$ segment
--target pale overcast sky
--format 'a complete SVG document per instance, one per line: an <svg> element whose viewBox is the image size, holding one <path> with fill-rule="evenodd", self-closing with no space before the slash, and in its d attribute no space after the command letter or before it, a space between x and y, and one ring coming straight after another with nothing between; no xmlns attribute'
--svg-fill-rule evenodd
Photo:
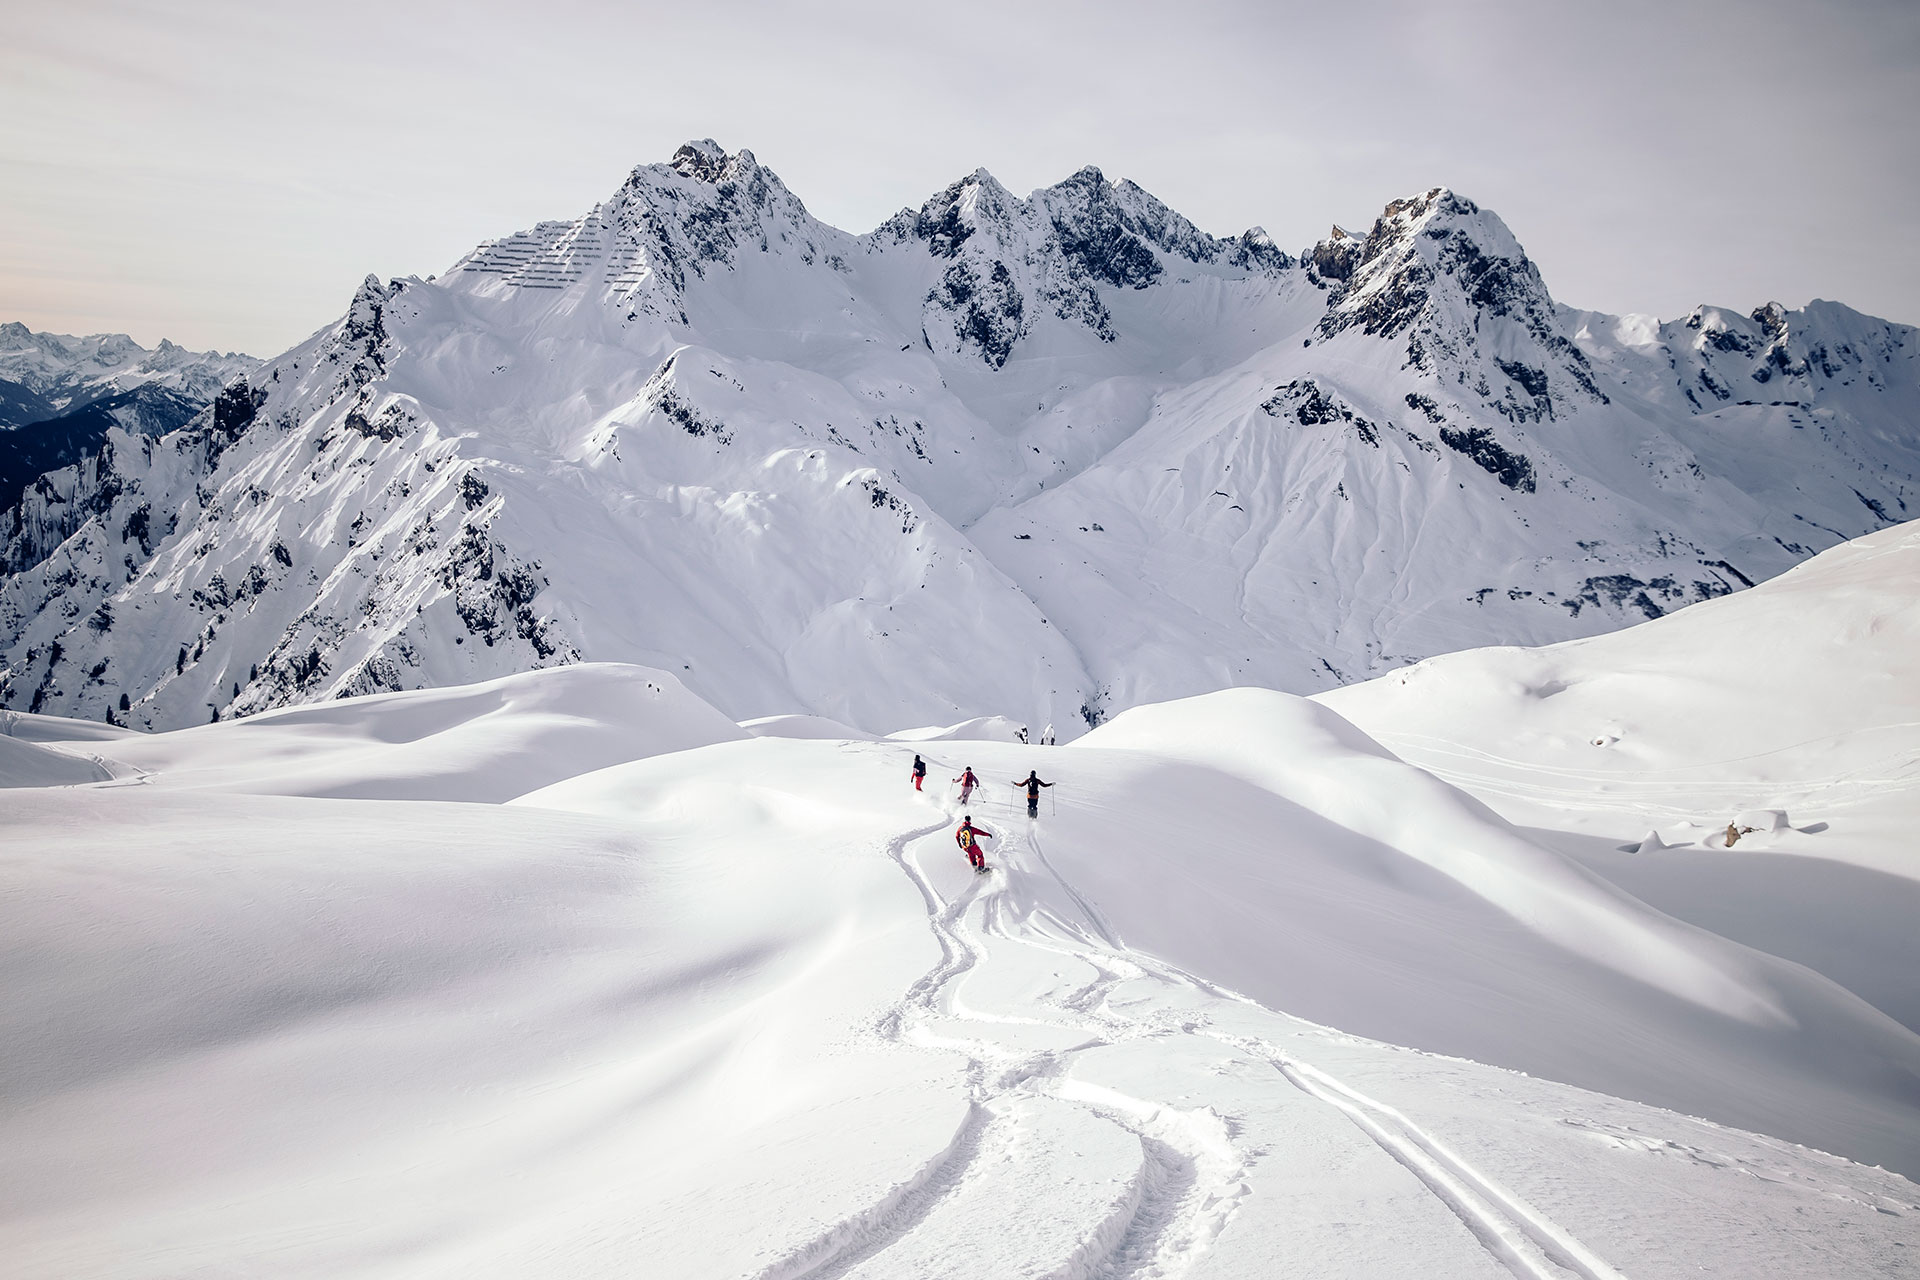
<svg viewBox="0 0 1920 1280"><path fill-rule="evenodd" d="M1676 316L1702 301L1743 308L1826 296L1895 320L1920 323L1920 5L1907 0L1609 0L1576 6L1543 0L1172 4L1052 2L743 4L344 0L0 0L0 317L66 333L108 330L271 356L338 316L361 277L438 273L479 240L588 210L636 164L664 160L689 137L752 149L825 221L860 232L982 165L1020 194L1091 164L1133 179L1216 235L1262 224L1289 250L1311 244L1334 222L1361 229L1389 199L1443 183L1501 214L1530 251L1556 298L1575 306Z"/></svg>

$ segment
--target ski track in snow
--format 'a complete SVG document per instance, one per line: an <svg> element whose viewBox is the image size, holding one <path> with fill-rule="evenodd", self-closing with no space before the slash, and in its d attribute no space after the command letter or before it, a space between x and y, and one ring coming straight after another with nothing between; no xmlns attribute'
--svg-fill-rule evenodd
<svg viewBox="0 0 1920 1280"><path fill-rule="evenodd" d="M1127 950L1094 904L1059 873L1032 830L997 841L995 872L948 899L920 862L923 853L938 853L950 819L894 837L887 852L920 892L941 957L876 1024L886 1040L959 1052L966 1057L972 1105L952 1141L907 1181L759 1273L755 1280L822 1280L888 1272L889 1252L907 1246L930 1217L960 1208L972 1185L1021 1156L1023 1129L1046 1119L1036 1101L1070 1104L1132 1136L1139 1143L1139 1163L1102 1217L1077 1227L1078 1243L1047 1269L1029 1272L1056 1280L1142 1280L1186 1275L1226 1227L1251 1187L1246 1177L1253 1155L1234 1142L1231 1119L1122 1092L1071 1074L1077 1056L1129 1040L1197 1036L1270 1065L1297 1091L1339 1112L1429 1191L1495 1261L1521 1280L1624 1280L1620 1274L1552 1219L1464 1159L1406 1115L1266 1040L1214 1029L1203 1015L1138 997L1122 1012L1111 1001L1123 985L1143 981L1245 1006L1315 1034L1326 1030L1273 1011L1159 960ZM1071 992L1036 997L1048 1018L1001 1014L966 1006L964 985L1014 948L1046 952L1089 966L1095 976ZM1012 878L1037 873L1054 883L1082 919L1073 922L1037 905L1022 916ZM1079 1041L1066 1048L1033 1050L995 1036L995 1028L1054 1028ZM956 1022L978 1032L957 1036Z"/></svg>
<svg viewBox="0 0 1920 1280"><path fill-rule="evenodd" d="M1277 1052L1268 1054L1281 1074L1298 1089L1346 1113L1362 1131L1431 1190L1493 1256L1521 1280L1555 1280L1568 1274L1587 1280L1625 1280L1622 1276L1546 1216L1459 1157L1397 1109L1374 1100L1316 1068Z"/></svg>

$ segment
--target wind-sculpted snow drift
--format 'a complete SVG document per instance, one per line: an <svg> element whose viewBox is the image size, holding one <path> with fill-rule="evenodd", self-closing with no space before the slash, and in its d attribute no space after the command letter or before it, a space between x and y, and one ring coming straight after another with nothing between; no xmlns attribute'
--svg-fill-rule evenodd
<svg viewBox="0 0 1920 1280"><path fill-rule="evenodd" d="M593 211L481 245L438 278L366 281L339 322L230 385L191 425L156 440L112 429L101 452L35 483L21 505L0 591L0 701L14 708L168 728L329 697L458 683L588 659L666 667L729 715L819 714L874 732L995 714L1072 729L1137 703L1248 682L1307 693L1489 639L1533 644L1606 630L1768 578L1822 547L1904 517L1920 470L1920 334L1828 303L1740 314L1707 307L1669 324L1565 310L1499 218L1443 188L1391 204L1363 237L1340 232L1296 258L1256 229L1220 240L1137 188L1087 169L1022 201L980 170L863 236L824 226L754 156L700 141L633 175Z"/></svg>

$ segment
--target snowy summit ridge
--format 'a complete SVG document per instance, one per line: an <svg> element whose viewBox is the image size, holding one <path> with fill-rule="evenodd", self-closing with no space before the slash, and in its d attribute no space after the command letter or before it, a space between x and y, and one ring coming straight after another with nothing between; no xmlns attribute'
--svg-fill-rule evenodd
<svg viewBox="0 0 1920 1280"><path fill-rule="evenodd" d="M980 169L861 236L822 224L754 155L702 140L643 166L594 210L480 245L437 279L366 280L339 322L227 386L190 424L156 439L113 428L96 453L34 482L12 520L0 593L0 701L11 707L165 728L329 697L459 683L589 659L667 668L731 716L806 713L878 730L992 714L1078 725L1133 704L1248 682L1309 693L1474 643L1544 643L1602 631L1769 578L1823 548L1905 518L1920 465L1916 332L1827 303L1651 321L1562 308L1499 218L1441 187L1391 204L1363 236L1339 230L1296 257L1258 229L1216 239L1131 182L1087 168L1022 200Z"/></svg>

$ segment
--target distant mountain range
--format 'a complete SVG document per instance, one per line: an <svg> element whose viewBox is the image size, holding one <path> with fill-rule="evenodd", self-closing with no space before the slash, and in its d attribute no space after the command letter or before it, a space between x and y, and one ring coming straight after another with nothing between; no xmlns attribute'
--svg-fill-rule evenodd
<svg viewBox="0 0 1920 1280"><path fill-rule="evenodd" d="M436 279L366 280L339 321L259 368L238 370L188 424L161 436L113 424L83 459L36 480L12 516L0 585L0 701L12 707L166 728L336 695L449 684L590 658L664 666L733 717L804 711L879 730L998 712L1074 730L1127 705L1238 684L1311 693L1451 649L1589 635L1753 584L1835 543L1907 518L1920 478L1920 332L1831 304L1695 312L1667 323L1560 307L1498 217L1444 188L1392 202L1364 235L1338 230L1296 255L1258 230L1215 239L1137 187L1087 169L1022 201L980 170L862 236L823 225L754 156L701 141L633 175L589 213L481 245Z"/></svg>
<svg viewBox="0 0 1920 1280"><path fill-rule="evenodd" d="M150 351L123 334L99 334L83 337L33 332L18 322L0 323L0 513L18 506L23 488L44 473L71 465L99 449L109 427L118 426L135 435L162 435L185 425L212 400L225 382L259 367L259 359L237 353L191 352L164 339Z"/></svg>

